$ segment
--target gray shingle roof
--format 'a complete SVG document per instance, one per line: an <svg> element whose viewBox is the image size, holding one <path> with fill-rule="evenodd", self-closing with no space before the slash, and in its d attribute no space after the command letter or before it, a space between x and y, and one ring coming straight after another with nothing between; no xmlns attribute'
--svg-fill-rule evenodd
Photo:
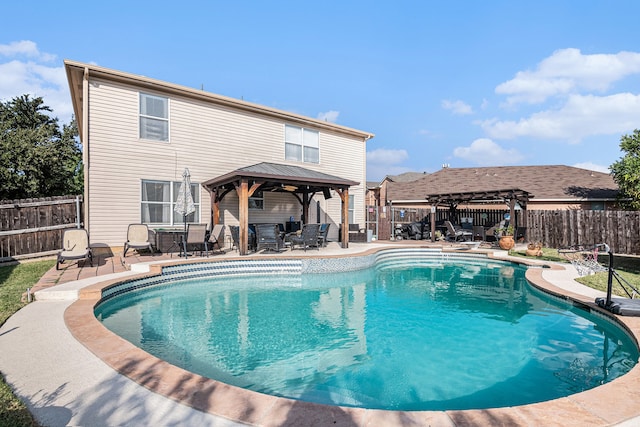
<svg viewBox="0 0 640 427"><path fill-rule="evenodd" d="M519 189L530 193L534 201L547 200L554 200L615 199L618 189L612 177L608 174L562 165L552 165L548 166L515 166L468 168L446 168L414 181L406 183L400 182L389 182L387 192L387 199L395 201L406 200L424 200L427 194L472 192L481 191L491 191L509 189Z"/></svg>
<svg viewBox="0 0 640 427"><path fill-rule="evenodd" d="M409 182L417 180L422 178L428 174L425 172L406 172L401 174L395 175L388 175L385 179L395 182Z"/></svg>
<svg viewBox="0 0 640 427"><path fill-rule="evenodd" d="M309 184L332 185L347 187L360 184L357 182L353 181L298 166L263 162L241 168L205 182L202 184L208 187L223 185L236 180L239 177L262 179L271 182L285 182L299 184Z"/></svg>

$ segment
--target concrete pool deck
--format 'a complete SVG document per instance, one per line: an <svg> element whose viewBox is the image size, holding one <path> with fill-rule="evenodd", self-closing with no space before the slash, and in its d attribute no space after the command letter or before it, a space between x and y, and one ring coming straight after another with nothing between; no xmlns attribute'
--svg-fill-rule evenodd
<svg viewBox="0 0 640 427"><path fill-rule="evenodd" d="M399 412L325 406L261 395L200 377L163 362L132 346L102 327L92 315L93 299L86 299L90 289L144 273L147 263L176 263L180 260L163 255L154 257L133 255L123 260L118 255L98 260L95 268L78 268L73 264L62 272L50 271L35 288L37 300L16 313L0 329L0 372L41 424L49 426L174 425L257 426L306 425L369 426L390 425L471 426L475 425L544 426L577 426L640 425L640 368L637 364L627 375L594 389L552 401L514 407L464 411ZM567 296L590 306L600 293L575 282L576 270L568 264L565 268L533 268L528 271L528 280L552 293ZM274 256L343 256L361 254L381 248L414 246L421 247L432 246L421 242L391 242L387 243L351 244L349 249L341 249L335 243L319 251L292 251ZM625 317L623 322L637 340L640 335L640 318ZM211 256L209 260L238 258L235 252ZM505 251L492 252L496 257L505 258ZM249 257L271 256L275 255L253 254ZM455 249L445 245L444 250Z"/></svg>

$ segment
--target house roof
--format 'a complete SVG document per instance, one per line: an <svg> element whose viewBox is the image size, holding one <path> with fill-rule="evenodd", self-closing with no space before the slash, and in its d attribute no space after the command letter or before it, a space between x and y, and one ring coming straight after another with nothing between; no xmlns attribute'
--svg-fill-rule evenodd
<svg viewBox="0 0 640 427"><path fill-rule="evenodd" d="M288 112L196 89L146 77L101 67L91 64L65 60L64 62L73 105L81 140L83 139L83 125L84 121L83 110L83 78L96 78L134 86L151 91L195 99L208 103L280 119L287 122L362 138L365 141L374 137L374 134Z"/></svg>
<svg viewBox="0 0 640 427"><path fill-rule="evenodd" d="M387 190L387 199L395 202L424 201L429 194L485 192L517 189L525 192L536 201L614 200L619 190L612 177L608 174L562 165L550 165L548 166L515 166L468 168L445 168L412 182L389 182Z"/></svg>
<svg viewBox="0 0 640 427"><path fill-rule="evenodd" d="M401 174L395 175L387 175L383 180L395 182L409 182L417 180L423 178L428 173L424 172L406 172Z"/></svg>
<svg viewBox="0 0 640 427"><path fill-rule="evenodd" d="M322 191L323 188L338 188L342 189L360 184L357 182L297 166L263 162L235 170L228 173L204 182L202 185L208 188L223 187L236 182L240 179L244 178L259 181L265 181L261 189L274 190L279 190L283 189L283 185L296 186L298 191L303 189L310 192L317 191Z"/></svg>

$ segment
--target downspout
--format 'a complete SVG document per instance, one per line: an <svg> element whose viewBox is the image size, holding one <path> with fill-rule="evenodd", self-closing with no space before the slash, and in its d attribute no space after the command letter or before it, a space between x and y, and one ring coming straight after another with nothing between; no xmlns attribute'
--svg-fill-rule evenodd
<svg viewBox="0 0 640 427"><path fill-rule="evenodd" d="M391 216L391 233L390 240L394 241L396 236L395 235L395 230L394 219L395 217L393 207L393 202L391 199L389 206L390 206L389 213Z"/></svg>
<svg viewBox="0 0 640 427"><path fill-rule="evenodd" d="M83 80L82 123L82 135L85 137L81 141L83 149L84 190L84 228L90 231L90 190L89 186L90 168L89 143L88 123L89 121L89 68L85 67L84 72Z"/></svg>
<svg viewBox="0 0 640 427"><path fill-rule="evenodd" d="M366 145L367 141L371 138L371 135L365 135L363 139L364 148L364 155L363 164L364 164L362 180L361 181L363 190L361 193L363 202L362 206L366 209L362 212L364 215L364 221L365 233L368 233L369 226L368 221L368 216L366 200L367 190L367 181L366 177L367 173L366 152ZM353 222L357 222L355 217ZM376 233L378 232L376 226ZM354 202L355 204L355 197Z"/></svg>

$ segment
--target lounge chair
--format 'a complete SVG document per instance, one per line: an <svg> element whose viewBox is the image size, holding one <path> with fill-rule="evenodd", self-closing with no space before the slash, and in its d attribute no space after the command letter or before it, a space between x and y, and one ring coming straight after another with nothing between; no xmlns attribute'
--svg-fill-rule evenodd
<svg viewBox="0 0 640 427"><path fill-rule="evenodd" d="M460 228L455 228L450 221L444 221L445 225L447 228L447 240L452 241L466 241L471 238L473 235L472 231Z"/></svg>
<svg viewBox="0 0 640 427"><path fill-rule="evenodd" d="M63 250L57 254L56 270L59 270L59 265L68 260L89 260L91 266L93 266L92 259L92 252L89 245L89 239L87 231L84 229L69 229L64 231L63 238Z"/></svg>
<svg viewBox="0 0 640 427"><path fill-rule="evenodd" d="M417 240L428 239L430 236L430 228L428 223L420 222L413 222L409 224L405 224L402 228L402 232L403 238Z"/></svg>
<svg viewBox="0 0 640 427"><path fill-rule="evenodd" d="M324 223L320 225L318 238L318 245L322 247L326 247L327 241L327 237L329 229L331 224L327 223Z"/></svg>
<svg viewBox="0 0 640 427"><path fill-rule="evenodd" d="M310 247L315 247L319 249L318 239L320 224L304 224L301 231L300 235L293 235L288 238L291 243L291 249L293 250L296 245L302 246L305 251Z"/></svg>
<svg viewBox="0 0 640 427"><path fill-rule="evenodd" d="M224 253L224 238L223 234L224 232L225 226L221 224L215 224L211 232L208 237L208 242L211 246L211 250L213 250L217 244L219 250Z"/></svg>
<svg viewBox="0 0 640 427"><path fill-rule="evenodd" d="M189 246L199 246L201 253L203 247L208 257L207 227L206 224L188 224L187 228L186 239L184 235L182 238L182 250L181 254L184 253L185 258L187 255L187 251Z"/></svg>
<svg viewBox="0 0 640 427"><path fill-rule="evenodd" d="M284 246L284 242L282 240L280 236L280 232L279 228L277 224L259 224L256 226L257 242L257 249L258 251L264 248L267 250L274 250L279 252L280 248Z"/></svg>
<svg viewBox="0 0 640 427"><path fill-rule="evenodd" d="M127 232L127 240L124 245L123 257L126 257L126 254L129 249L149 249L152 254L154 253L152 245L149 239L149 232L147 224L129 224Z"/></svg>

